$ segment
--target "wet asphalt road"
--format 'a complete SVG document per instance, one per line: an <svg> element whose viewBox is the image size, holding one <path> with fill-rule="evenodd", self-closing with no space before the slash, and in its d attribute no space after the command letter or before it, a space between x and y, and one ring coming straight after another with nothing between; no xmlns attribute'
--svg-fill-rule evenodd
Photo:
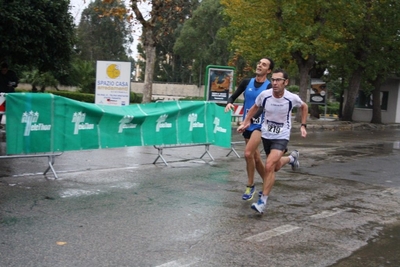
<svg viewBox="0 0 400 267"><path fill-rule="evenodd" d="M308 138L304 139L294 132L288 148L300 150L301 170L294 172L287 166L279 172L268 203L267 213L261 216L250 209L251 202L241 201L246 176L244 158L238 158L232 153L227 157L230 150L211 146L210 151L215 161L206 156L199 158L204 152L204 147L166 149L163 154L169 164L168 168L160 161L153 165L158 151L152 147L135 147L119 149L67 152L56 158L54 166L60 179L55 179L50 171L45 178L41 172L47 168L47 158L0 159L0 266L258 266L400 266L399 247L400 197L399 154L400 129L340 131L309 131ZM238 144L235 149L242 155L244 146ZM257 190L261 189L261 179L256 177ZM233 140L242 140L239 135L234 134ZM4 151L4 141L0 149Z"/></svg>

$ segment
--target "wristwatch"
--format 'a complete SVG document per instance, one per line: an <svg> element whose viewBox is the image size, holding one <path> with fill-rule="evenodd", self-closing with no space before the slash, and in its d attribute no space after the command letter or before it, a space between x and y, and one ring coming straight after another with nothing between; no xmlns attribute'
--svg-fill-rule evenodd
<svg viewBox="0 0 400 267"><path fill-rule="evenodd" d="M302 127L303 125L306 129L307 128L307 124L302 123L301 126Z"/></svg>

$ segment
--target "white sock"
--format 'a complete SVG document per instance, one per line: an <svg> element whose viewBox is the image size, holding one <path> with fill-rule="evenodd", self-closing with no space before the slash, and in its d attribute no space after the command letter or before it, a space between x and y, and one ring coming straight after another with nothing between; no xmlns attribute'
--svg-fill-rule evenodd
<svg viewBox="0 0 400 267"><path fill-rule="evenodd" d="M268 196L262 195L261 197L261 201L262 199L264 203L267 203Z"/></svg>
<svg viewBox="0 0 400 267"><path fill-rule="evenodd" d="M288 156L290 161L289 162L289 163L293 163L294 161L294 157L290 155Z"/></svg>

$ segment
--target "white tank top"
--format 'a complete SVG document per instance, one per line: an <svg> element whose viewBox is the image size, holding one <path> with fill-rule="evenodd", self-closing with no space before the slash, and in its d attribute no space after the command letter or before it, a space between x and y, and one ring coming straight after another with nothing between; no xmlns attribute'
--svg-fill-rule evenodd
<svg viewBox="0 0 400 267"><path fill-rule="evenodd" d="M283 139L288 140L290 139L291 123L291 115L293 107L300 107L303 102L298 95L294 94L290 92L285 89L284 94L281 98L275 98L273 95L273 89L269 89L262 92L257 98L255 103L258 107L263 106L264 112L264 122L262 126L262 137L268 139Z"/></svg>

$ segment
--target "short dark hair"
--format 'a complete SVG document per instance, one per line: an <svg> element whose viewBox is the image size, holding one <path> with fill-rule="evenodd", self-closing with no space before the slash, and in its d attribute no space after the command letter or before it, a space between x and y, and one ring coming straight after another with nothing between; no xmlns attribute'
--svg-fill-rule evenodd
<svg viewBox="0 0 400 267"><path fill-rule="evenodd" d="M6 62L2 62L1 65L2 70L4 68L8 68L8 63Z"/></svg>
<svg viewBox="0 0 400 267"><path fill-rule="evenodd" d="M275 73L282 73L284 78L287 79L289 78L288 73L284 70L280 68L277 69L272 72Z"/></svg>
<svg viewBox="0 0 400 267"><path fill-rule="evenodd" d="M267 57L263 57L263 59L267 59L270 63L269 69L272 71L274 67L274 62L271 58Z"/></svg>

